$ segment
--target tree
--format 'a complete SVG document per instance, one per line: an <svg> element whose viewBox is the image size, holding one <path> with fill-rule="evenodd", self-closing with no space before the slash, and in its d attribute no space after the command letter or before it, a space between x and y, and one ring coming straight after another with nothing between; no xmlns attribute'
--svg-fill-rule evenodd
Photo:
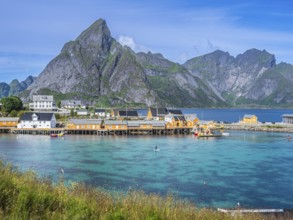
<svg viewBox="0 0 293 220"><path fill-rule="evenodd" d="M71 109L70 112L70 116L73 117L75 116L75 113L73 109Z"/></svg>
<svg viewBox="0 0 293 220"><path fill-rule="evenodd" d="M18 113L16 110L12 110L9 115L11 117L17 117Z"/></svg>
<svg viewBox="0 0 293 220"><path fill-rule="evenodd" d="M61 100L58 100L57 103L57 107L60 108L61 108Z"/></svg>
<svg viewBox="0 0 293 220"><path fill-rule="evenodd" d="M1 103L2 103L2 107L3 111L8 113L8 115L11 111L15 110L18 111L22 109L23 108L23 104L19 97L13 96L9 96L11 97L2 98Z"/></svg>

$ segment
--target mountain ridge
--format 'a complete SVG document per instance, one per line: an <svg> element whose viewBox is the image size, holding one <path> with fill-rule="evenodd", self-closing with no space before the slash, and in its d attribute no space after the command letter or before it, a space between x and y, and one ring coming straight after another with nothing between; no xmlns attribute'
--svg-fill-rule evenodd
<svg viewBox="0 0 293 220"><path fill-rule="evenodd" d="M277 65L275 56L264 50L250 49L234 57L227 52L217 50L211 53L189 59L182 65L172 62L159 53L141 52L136 53L127 46L123 46L111 36L111 33L104 19L99 19L86 29L74 40L65 43L59 54L51 60L41 73L30 83L20 83L16 80L11 82L12 90L10 85L0 82L0 89L2 96L14 94L19 94L25 102L34 94L55 94L57 99L74 98L85 100L90 103L100 106L163 106L186 107L228 107L251 106L263 106L268 107L283 106L288 107L293 106L293 65L281 62Z"/></svg>

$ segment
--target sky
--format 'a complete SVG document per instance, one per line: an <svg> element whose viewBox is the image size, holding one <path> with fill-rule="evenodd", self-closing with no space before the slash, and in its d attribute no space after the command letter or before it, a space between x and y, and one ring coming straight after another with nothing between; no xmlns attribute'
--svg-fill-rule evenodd
<svg viewBox="0 0 293 220"><path fill-rule="evenodd" d="M69 41L76 39L79 34L100 18L105 19L113 37L122 44L128 46L137 52L141 51L146 52L160 53L166 58L174 62L183 63L187 60L219 49L236 56L252 48L263 50L275 55L277 63L284 62L293 64L293 1L289 0L268 1L264 0L248 0L244 1L226 0L153 0L144 1L130 0L47 0L43 1L35 0L2 0L0 6L0 82L10 83L14 79L25 80L28 75L38 76L50 61L59 54L64 44Z"/></svg>

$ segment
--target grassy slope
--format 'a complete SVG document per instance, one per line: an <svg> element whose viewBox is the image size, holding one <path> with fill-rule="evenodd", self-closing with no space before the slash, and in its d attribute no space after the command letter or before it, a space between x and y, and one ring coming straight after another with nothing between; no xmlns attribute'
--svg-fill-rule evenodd
<svg viewBox="0 0 293 220"><path fill-rule="evenodd" d="M116 219L147 219L151 220L160 219L253 219L272 219L267 216L253 215L249 215L234 217L209 209L198 209L191 203L174 199L172 196L162 197L155 195L147 195L143 192L133 191L123 194L118 194L114 195L104 191L87 187L81 184L74 184L70 186L64 186L61 178L59 183L54 185L49 179L39 179L34 173L30 171L23 173L11 165L6 165L0 160L0 219L105 219L109 220Z"/></svg>

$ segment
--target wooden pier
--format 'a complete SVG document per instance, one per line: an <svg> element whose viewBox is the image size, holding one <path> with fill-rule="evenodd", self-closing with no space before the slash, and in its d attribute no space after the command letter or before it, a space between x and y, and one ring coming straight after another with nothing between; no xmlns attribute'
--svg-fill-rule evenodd
<svg viewBox="0 0 293 220"><path fill-rule="evenodd" d="M254 213L258 213L269 217L269 219L293 219L293 209L252 209L238 208L232 209L228 209L218 208L217 211L229 214L236 217L240 215L241 216L248 214Z"/></svg>
<svg viewBox="0 0 293 220"><path fill-rule="evenodd" d="M134 129L135 128L127 129L80 129L58 128L19 128L9 127L1 128L0 126L0 133L24 134L37 135L44 135L57 134L64 133L70 135L102 135L100 136L109 135L164 135L191 134L192 130L192 128L188 127L187 129L186 127L180 128L156 128L142 129L140 128Z"/></svg>

